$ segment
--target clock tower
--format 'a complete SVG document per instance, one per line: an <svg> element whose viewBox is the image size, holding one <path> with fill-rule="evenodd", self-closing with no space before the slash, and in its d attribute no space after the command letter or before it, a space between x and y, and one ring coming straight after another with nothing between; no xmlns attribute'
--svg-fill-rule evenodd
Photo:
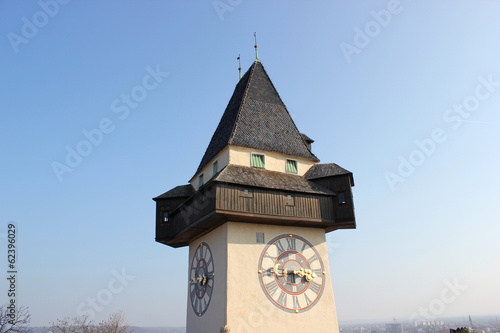
<svg viewBox="0 0 500 333"><path fill-rule="evenodd" d="M187 333L238 332L326 332L339 333L325 234L338 229L356 228L351 188L354 184L352 173L334 163L321 163L311 150L312 139L300 133L260 61L256 60L238 83L196 171L188 184L178 186L155 198L156 206L156 241L172 247L189 246L189 266L185 287L188 293L187 318Z"/></svg>

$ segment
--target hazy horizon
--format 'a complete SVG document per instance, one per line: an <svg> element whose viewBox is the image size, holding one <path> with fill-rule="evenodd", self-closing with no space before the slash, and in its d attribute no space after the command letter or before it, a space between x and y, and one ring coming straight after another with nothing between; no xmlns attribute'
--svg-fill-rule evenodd
<svg viewBox="0 0 500 333"><path fill-rule="evenodd" d="M347 321L339 319L339 326L360 325L380 325L391 324L395 322L404 325L411 325L415 322L407 321L400 321L396 318L392 317L393 318L382 318L370 320L369 319L347 320ZM431 321L445 321L444 327L454 327L450 323L451 321L458 322L463 322L463 325L468 326L469 324L469 315L465 315L461 316L457 316L437 318ZM129 323L125 323L132 329L137 328L146 330L165 329L174 329L185 328L185 325L181 326L171 326L167 325L163 326L137 326ZM482 321L496 319L497 322L500 314L493 314L491 315L481 315L473 316L474 323L482 324ZM51 326L34 326L30 326L37 329L47 329Z"/></svg>

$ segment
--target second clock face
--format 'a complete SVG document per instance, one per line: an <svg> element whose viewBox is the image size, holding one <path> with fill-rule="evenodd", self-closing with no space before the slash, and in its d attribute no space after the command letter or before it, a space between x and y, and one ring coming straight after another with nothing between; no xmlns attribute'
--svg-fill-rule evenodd
<svg viewBox="0 0 500 333"><path fill-rule="evenodd" d="M301 236L288 234L278 236L271 240L263 250L259 260L259 278L261 286L268 299L281 309L290 312L299 313L310 309L318 302L322 294L325 283L325 274L323 262L318 252L310 242Z"/></svg>
<svg viewBox="0 0 500 333"><path fill-rule="evenodd" d="M194 253L190 267L190 272L189 291L191 304L194 311L197 316L202 316L207 310L212 296L214 283L214 275L215 277L213 257L211 250L208 244L202 241L197 248Z"/></svg>

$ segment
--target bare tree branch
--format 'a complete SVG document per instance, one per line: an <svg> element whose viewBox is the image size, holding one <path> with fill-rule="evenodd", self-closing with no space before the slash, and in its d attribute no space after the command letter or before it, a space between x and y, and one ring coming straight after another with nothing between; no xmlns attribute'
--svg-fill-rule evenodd
<svg viewBox="0 0 500 333"><path fill-rule="evenodd" d="M6 305L2 305L0 308L0 333L30 333L31 329L29 326L31 316L27 307L23 306L16 309L15 308L15 312Z"/></svg>
<svg viewBox="0 0 500 333"><path fill-rule="evenodd" d="M58 320L54 323L52 323L51 330L58 333L133 333L125 322L125 315L120 311L111 314L107 319L100 322L101 323L96 324L87 316L69 318Z"/></svg>

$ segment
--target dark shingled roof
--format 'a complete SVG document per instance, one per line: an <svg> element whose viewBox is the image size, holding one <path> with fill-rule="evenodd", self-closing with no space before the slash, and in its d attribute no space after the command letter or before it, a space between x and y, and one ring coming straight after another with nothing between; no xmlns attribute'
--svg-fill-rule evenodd
<svg viewBox="0 0 500 333"><path fill-rule="evenodd" d="M329 163L327 164L316 164L311 167L306 173L304 177L308 179L314 179L334 176L348 174L352 174L351 172L341 167L334 163Z"/></svg>
<svg viewBox="0 0 500 333"><path fill-rule="evenodd" d="M192 195L196 192L193 187L189 184L185 185L183 185L177 186L166 192L152 199L154 200L159 199L170 198L174 198L189 197Z"/></svg>
<svg viewBox="0 0 500 333"><path fill-rule="evenodd" d="M213 180L213 181L256 187L271 189L319 194L330 195L335 195L334 192L310 181L300 175L287 174L280 172L236 165L227 165Z"/></svg>
<svg viewBox="0 0 500 333"><path fill-rule="evenodd" d="M301 132L302 139L307 143L314 143L314 140L307 136L306 134L302 133Z"/></svg>
<svg viewBox="0 0 500 333"><path fill-rule="evenodd" d="M260 61L255 61L238 83L214 134L196 172L197 173L227 145L232 145L280 153L292 156L305 158L315 161L319 161L317 157L310 151L292 119Z"/></svg>

